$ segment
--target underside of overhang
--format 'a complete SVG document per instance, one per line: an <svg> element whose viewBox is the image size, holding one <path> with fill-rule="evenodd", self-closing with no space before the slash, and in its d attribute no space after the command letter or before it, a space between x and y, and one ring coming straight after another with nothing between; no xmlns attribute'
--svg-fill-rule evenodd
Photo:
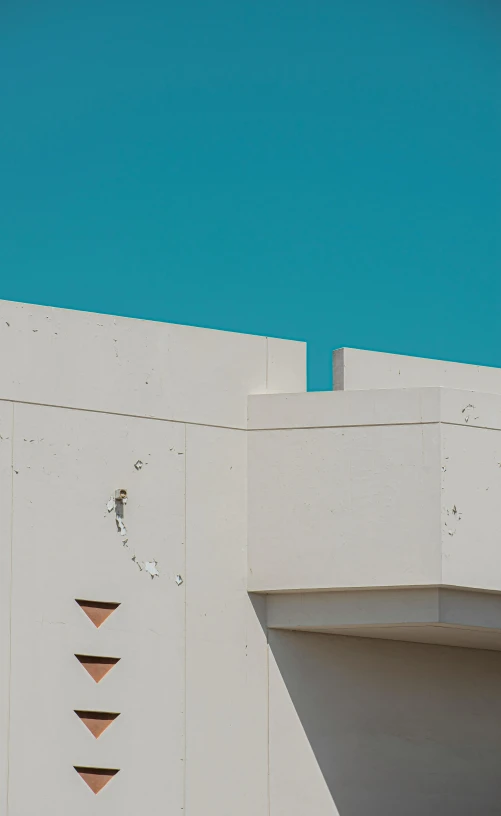
<svg viewBox="0 0 501 816"><path fill-rule="evenodd" d="M269 628L417 642L501 651L501 594L446 587L411 587L407 588L364 589L274 593L267 596L267 624Z"/></svg>

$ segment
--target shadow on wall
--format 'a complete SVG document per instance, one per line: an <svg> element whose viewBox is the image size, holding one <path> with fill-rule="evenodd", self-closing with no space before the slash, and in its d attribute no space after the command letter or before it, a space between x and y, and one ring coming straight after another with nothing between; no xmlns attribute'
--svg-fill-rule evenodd
<svg viewBox="0 0 501 816"><path fill-rule="evenodd" d="M457 816L500 816L501 804L501 653L329 635L271 630L269 634L270 656L270 780L271 816Z"/></svg>

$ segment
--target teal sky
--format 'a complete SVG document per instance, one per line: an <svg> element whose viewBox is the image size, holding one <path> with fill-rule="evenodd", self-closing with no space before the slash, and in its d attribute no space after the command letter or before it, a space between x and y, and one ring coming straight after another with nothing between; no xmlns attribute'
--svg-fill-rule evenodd
<svg viewBox="0 0 501 816"><path fill-rule="evenodd" d="M343 345L501 366L501 4L496 0L188 0L80 0L6 1L0 4L0 298L307 340L309 345L309 386L315 389L331 388L331 349Z"/></svg>

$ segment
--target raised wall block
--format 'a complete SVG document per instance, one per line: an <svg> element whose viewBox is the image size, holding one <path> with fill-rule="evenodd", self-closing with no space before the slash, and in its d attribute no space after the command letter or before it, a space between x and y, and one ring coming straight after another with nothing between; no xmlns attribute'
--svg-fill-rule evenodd
<svg viewBox="0 0 501 816"><path fill-rule="evenodd" d="M496 543L501 489L501 395L435 387L402 389L358 390L316 394L250 397L249 406L249 589L270 594L269 619L277 627L495 649L501 649L501 564Z"/></svg>

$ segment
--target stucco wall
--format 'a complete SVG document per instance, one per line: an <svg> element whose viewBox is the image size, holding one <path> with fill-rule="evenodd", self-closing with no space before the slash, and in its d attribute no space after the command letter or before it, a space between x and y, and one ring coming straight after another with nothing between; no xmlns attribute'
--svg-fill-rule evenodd
<svg viewBox="0 0 501 816"><path fill-rule="evenodd" d="M440 437L439 424L374 426L265 430L249 432L249 587L255 591L430 584L440 583Z"/></svg>
<svg viewBox="0 0 501 816"><path fill-rule="evenodd" d="M334 388L340 390L440 387L478 391L493 394L501 394L501 372L499 368L467 364L348 348L342 348L333 352L333 364Z"/></svg>
<svg viewBox="0 0 501 816"><path fill-rule="evenodd" d="M499 813L499 733L501 657L499 653L266 630L266 597L247 594L248 495L250 499L251 542L260 548L262 564L287 578L287 587L339 582L342 562L346 586L360 567L381 584L429 580L442 566L439 538L447 507L461 495L474 527L499 466L481 428L468 427L468 444L438 433L441 396L401 392L383 397L336 395L337 427L332 427L332 399L304 393L299 410L307 421L286 420L290 398L269 397L270 414L256 396L248 430L247 395L305 391L304 344L2 302L0 316L0 816L106 816L126 814L205 816L388 816L466 816ZM119 769L118 775L95 797L73 766ZM113 712L120 715L96 741L74 710ZM119 603L101 628L95 628L75 599ZM75 654L121 659L97 685ZM119 535L111 498L118 487L129 491L123 518L128 535ZM345 561L321 560L332 532L343 533ZM480 467L489 462L488 485L461 481L466 461ZM459 453L446 482L440 466L451 450ZM339 460L356 463L359 475L351 484ZM376 533L386 547L383 557L368 546ZM498 420L498 405L487 401L484 415ZM456 539L464 564L469 551L467 539ZM484 535L480 551L493 557L493 543ZM463 423L461 395L451 408ZM253 589L267 589L256 572ZM479 581L486 581L488 570L479 567ZM488 500L491 527L497 519ZM309 558L304 557L305 535L309 540ZM369 410L368 428L359 422Z"/></svg>
<svg viewBox="0 0 501 816"><path fill-rule="evenodd" d="M274 631L270 633L270 791L272 816L391 816L473 816L496 816L500 813L501 779L499 772L501 737L498 725L501 714L501 653L326 635Z"/></svg>
<svg viewBox="0 0 501 816"><path fill-rule="evenodd" d="M192 816L266 816L268 809L268 700L266 635L255 612L246 586L247 394L305 389L305 344L2 302L0 306L0 720L0 812L1 816L188 813ZM74 766L120 769L118 774L96 797L74 770ZM120 603L101 628L96 629L74 599ZM74 654L121 658L97 685ZM97 741L74 710L120 713ZM118 487L129 491L124 513L128 542L120 535L108 501ZM151 578L144 564L155 562L160 575Z"/></svg>

